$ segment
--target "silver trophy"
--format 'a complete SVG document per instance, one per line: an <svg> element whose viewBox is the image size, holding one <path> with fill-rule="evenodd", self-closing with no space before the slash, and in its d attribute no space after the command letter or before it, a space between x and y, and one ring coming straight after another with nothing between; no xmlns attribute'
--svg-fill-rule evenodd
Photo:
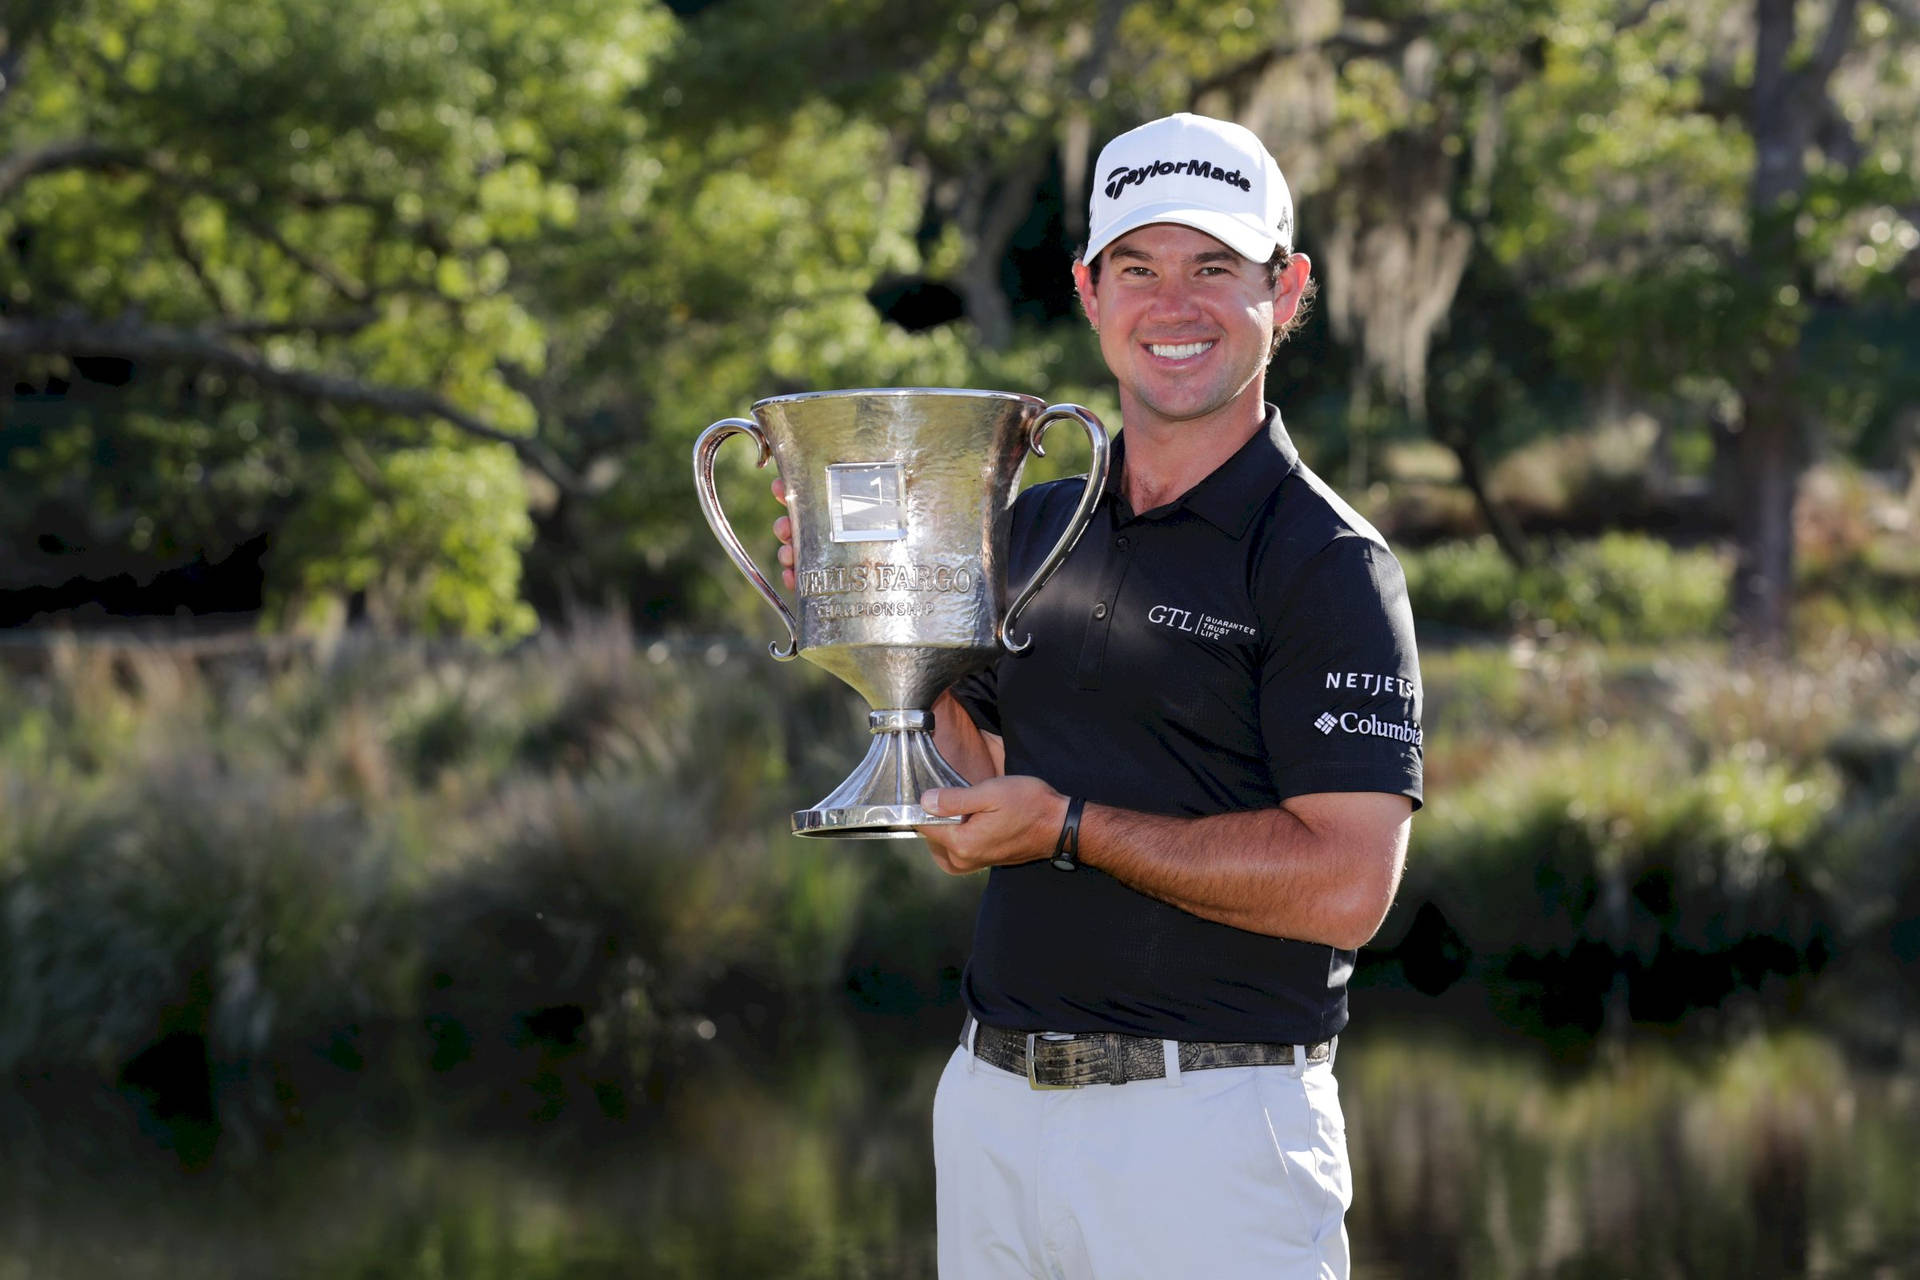
<svg viewBox="0 0 1920 1280"><path fill-rule="evenodd" d="M791 816L795 834L814 837L907 838L916 826L960 821L931 814L918 803L923 790L967 784L933 746L931 705L954 680L1030 643L1014 636L1019 614L1078 541L1106 480L1109 438L1098 418L1075 404L1050 406L1031 396L977 390L898 388L823 392L767 398L752 406L753 419L728 418L705 429L693 448L694 479L704 515L731 560L779 614L788 631L787 643L769 645L775 659L805 658L846 682L867 700L873 741L858 768L824 800ZM1090 473L1072 520L1009 607L1004 579L1010 510L1027 453L1043 455L1042 438L1053 422L1079 421L1093 446ZM735 433L754 438L762 467L772 457L787 487L797 578L798 619L745 551L720 506L712 473L718 447Z"/></svg>

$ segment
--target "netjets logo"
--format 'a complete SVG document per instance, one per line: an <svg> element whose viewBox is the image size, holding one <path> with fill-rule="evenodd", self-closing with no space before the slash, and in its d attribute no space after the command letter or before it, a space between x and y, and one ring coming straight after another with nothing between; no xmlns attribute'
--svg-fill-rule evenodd
<svg viewBox="0 0 1920 1280"><path fill-rule="evenodd" d="M1127 187L1143 183L1152 178L1177 174L1204 177L1223 182L1244 192L1251 192L1251 181L1237 169L1225 171L1205 160L1190 159L1182 161L1156 161L1140 167L1120 166L1109 173L1104 188L1105 194L1111 199L1117 199Z"/></svg>
<svg viewBox="0 0 1920 1280"><path fill-rule="evenodd" d="M1423 743L1423 732L1420 727L1402 722L1397 723L1385 721L1376 716L1347 712L1337 716L1330 712L1324 712L1312 723L1324 735L1330 735L1336 731L1364 736L1382 737L1419 746Z"/></svg>

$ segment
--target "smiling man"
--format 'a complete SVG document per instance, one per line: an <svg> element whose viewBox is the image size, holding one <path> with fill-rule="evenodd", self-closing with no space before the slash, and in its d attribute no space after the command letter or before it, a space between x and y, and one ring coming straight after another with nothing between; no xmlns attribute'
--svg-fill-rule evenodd
<svg viewBox="0 0 1920 1280"><path fill-rule="evenodd" d="M1278 166L1255 135L1235 124L1182 113L1114 138L1097 163L1088 244L1072 268L1077 292L1118 386L1123 426L1107 491L1079 546L1030 607L1031 649L955 686L935 709L940 748L975 785L930 793L924 803L965 822L922 830L937 863L954 874L990 868L962 990L970 1013L934 1105L941 1275L948 1277L1346 1276L1350 1178L1332 1063L1355 955L1391 906L1421 785L1421 691L1401 570L1378 534L1302 463L1265 391L1268 359L1309 295L1310 261L1294 249L1292 199ZM1068 519L1080 486L1075 480L1026 491L1014 508L1009 580L1028 573Z"/></svg>
<svg viewBox="0 0 1920 1280"><path fill-rule="evenodd" d="M1422 695L1404 577L1380 535L1303 464L1266 393L1266 365L1311 295L1309 259L1294 251L1292 198L1277 164L1254 134L1233 123L1180 113L1116 137L1099 156L1087 246L1073 265L1075 288L1117 384L1123 420L1106 491L1077 547L1023 614L1034 643L945 692L935 708L938 747L973 785L927 793L923 805L964 822L920 829L938 865L955 875L990 868L962 987L969 1014L935 1097L939 1269L944 1278L1345 1277L1351 1181L1333 1063L1356 951L1374 934L1394 897L1422 784ZM1070 519L1082 485L1068 480L1024 491L1013 508L1008 580L1027 578ZM791 545L778 556L793 586Z"/></svg>

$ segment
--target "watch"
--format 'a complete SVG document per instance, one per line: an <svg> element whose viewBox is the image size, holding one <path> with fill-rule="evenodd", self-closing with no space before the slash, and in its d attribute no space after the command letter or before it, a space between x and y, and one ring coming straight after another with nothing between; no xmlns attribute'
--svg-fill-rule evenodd
<svg viewBox="0 0 1920 1280"><path fill-rule="evenodd" d="M1064 871L1073 871L1079 868L1079 829L1085 802L1084 798L1078 796L1070 798L1061 830L1050 860L1055 868Z"/></svg>

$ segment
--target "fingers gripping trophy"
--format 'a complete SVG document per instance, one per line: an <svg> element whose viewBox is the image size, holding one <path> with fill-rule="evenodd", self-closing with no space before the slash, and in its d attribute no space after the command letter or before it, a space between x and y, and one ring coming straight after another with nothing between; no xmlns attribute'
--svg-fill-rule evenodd
<svg viewBox="0 0 1920 1280"><path fill-rule="evenodd" d="M1110 443L1101 422L1085 408L1008 393L964 389L893 388L821 392L763 399L752 406L752 418L727 418L705 429L693 448L694 479L703 514L733 563L781 617L788 637L769 646L775 659L804 658L848 683L869 703L870 747L854 773L818 804L791 815L794 833L808 837L906 838L919 826L959 822L927 812L918 800L925 790L967 784L934 747L932 705L954 680L1030 643L1018 630L1019 615L1076 543L1105 484ZM1030 579L1009 600L1005 575L1009 520L1019 474L1029 452L1044 456L1043 436L1064 419L1080 423L1091 443L1092 461L1075 515ZM737 433L757 444L759 466L773 460L785 485L793 528L795 603L790 609L745 550L721 509L712 475L718 448Z"/></svg>

